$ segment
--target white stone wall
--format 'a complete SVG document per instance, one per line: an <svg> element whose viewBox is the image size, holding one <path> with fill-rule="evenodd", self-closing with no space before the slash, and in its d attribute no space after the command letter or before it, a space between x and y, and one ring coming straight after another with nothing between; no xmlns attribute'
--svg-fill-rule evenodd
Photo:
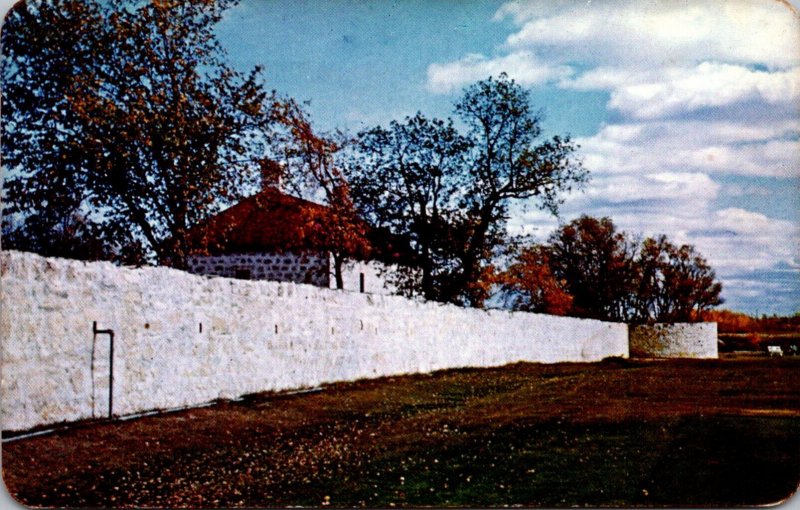
<svg viewBox="0 0 800 510"><path fill-rule="evenodd" d="M636 357L677 358L718 358L717 323L675 323L673 324L663 324L631 326L630 331L630 355Z"/></svg>
<svg viewBox="0 0 800 510"><path fill-rule="evenodd" d="M125 269L106 263L86 263L4 251L0 256L0 337L2 341L2 430L21 430L43 424L105 416L108 411L108 337L99 334L93 346L92 322L115 331L114 374L114 413L118 415L204 403L219 398L231 398L253 392L311 387L328 382L466 366L495 366L523 360L544 362L575 361L589 362L628 354L628 330L625 324L523 313L477 310L408 300L401 297L338 291L306 285L197 276L168 268Z"/></svg>
<svg viewBox="0 0 800 510"><path fill-rule="evenodd" d="M344 290L356 292L360 292L360 287L361 275L364 274L364 292L375 294L392 295L396 294L396 286L390 283L391 275L395 270L395 266L388 266L376 261L349 261L344 264L342 273ZM329 288L336 289L335 275L331 272Z"/></svg>
<svg viewBox="0 0 800 510"><path fill-rule="evenodd" d="M319 286L327 286L329 278L329 262L326 254L296 254L288 252L284 253L246 254L234 254L215 256L191 256L187 258L187 267L188 271L195 274L221 276L231 278L280 281L300 283L307 283Z"/></svg>

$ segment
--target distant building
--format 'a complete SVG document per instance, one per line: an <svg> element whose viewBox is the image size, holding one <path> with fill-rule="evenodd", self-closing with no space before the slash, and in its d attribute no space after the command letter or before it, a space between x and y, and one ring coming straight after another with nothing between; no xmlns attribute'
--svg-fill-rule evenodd
<svg viewBox="0 0 800 510"><path fill-rule="evenodd" d="M305 283L328 288L336 288L332 256L328 250L318 245L312 232L320 226L313 223L328 211L326 206L285 194L274 188L267 188L210 218L190 233L190 240L194 253L187 258L187 270L192 273L250 280L266 280ZM390 276L403 257L392 245L389 237L370 230L368 237L374 246L370 258L356 253L343 269L344 290L382 294L394 294L395 288L390 282Z"/></svg>

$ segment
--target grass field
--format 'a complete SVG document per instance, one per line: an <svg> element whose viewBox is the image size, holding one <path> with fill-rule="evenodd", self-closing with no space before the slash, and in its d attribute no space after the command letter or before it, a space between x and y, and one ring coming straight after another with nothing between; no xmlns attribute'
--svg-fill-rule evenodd
<svg viewBox="0 0 800 510"><path fill-rule="evenodd" d="M752 505L778 502L794 492L800 480L800 358L761 358L753 359L644 361L610 360L597 364L518 364L492 369L467 369L331 385L318 392L292 395L254 394L241 401L121 422L89 424L61 432L3 443L3 477L11 494L26 505L45 506L334 506L548 506L600 505L623 506Z"/></svg>

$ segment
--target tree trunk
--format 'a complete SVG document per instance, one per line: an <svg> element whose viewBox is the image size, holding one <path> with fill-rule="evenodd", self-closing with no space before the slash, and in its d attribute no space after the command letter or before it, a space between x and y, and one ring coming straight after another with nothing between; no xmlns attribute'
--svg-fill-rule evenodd
<svg viewBox="0 0 800 510"><path fill-rule="evenodd" d="M344 257L340 254L333 254L334 268L334 275L337 289L341 291L344 287L343 280L343 272L342 270L344 261Z"/></svg>

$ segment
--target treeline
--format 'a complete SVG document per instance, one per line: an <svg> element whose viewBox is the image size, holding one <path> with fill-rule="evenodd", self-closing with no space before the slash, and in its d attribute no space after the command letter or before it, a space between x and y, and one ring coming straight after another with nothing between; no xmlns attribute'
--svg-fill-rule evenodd
<svg viewBox="0 0 800 510"><path fill-rule="evenodd" d="M706 261L689 246L677 246L662 236L637 243L614 227L610 219L579 218L559 229L545 246L532 245L511 235L506 227L513 202L523 202L557 214L567 192L589 181L570 136L542 137L542 114L532 104L529 92L503 74L469 85L453 106L453 119L428 118L422 113L354 134L317 132L300 103L266 88L260 67L244 73L230 67L213 29L236 0L163 0L147 2L116 0L52 0L17 3L10 12L2 31L4 199L3 246L54 256L183 267L187 256L209 248L193 242L191 231L218 211L261 188L279 185L293 194L325 201L327 213L308 222L317 245L333 253L336 279L341 284L341 268L348 259L390 249L403 263L393 281L404 295L482 308L492 299L506 302L511 308L625 321L697 320L702 312L720 303L720 287ZM369 233L382 232L396 241L380 248L369 242Z"/></svg>
<svg viewBox="0 0 800 510"><path fill-rule="evenodd" d="M718 332L723 333L739 334L750 333L773 334L792 333L800 333L800 313L789 316L779 316L775 315L769 316L754 317L743 313L726 310L708 310L703 313L703 321L718 322Z"/></svg>
<svg viewBox="0 0 800 510"><path fill-rule="evenodd" d="M691 322L702 320L703 312L722 303L721 286L707 262L691 245L676 245L663 236L637 241L629 235L617 230L611 219L583 216L559 228L550 237L548 244L524 246L516 251L508 268L498 274L496 280L503 289L505 302L511 309L636 323L657 322Z"/></svg>

